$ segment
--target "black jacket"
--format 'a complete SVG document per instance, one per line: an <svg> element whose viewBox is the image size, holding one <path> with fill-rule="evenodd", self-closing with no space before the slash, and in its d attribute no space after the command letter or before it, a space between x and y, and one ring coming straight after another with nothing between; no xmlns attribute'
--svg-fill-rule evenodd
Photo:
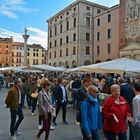
<svg viewBox="0 0 140 140"><path fill-rule="evenodd" d="M56 100L56 102L58 102L58 103L62 103L62 100L63 100L63 92L62 92L62 89L60 85L57 85L55 89L54 96L55 96L55 100ZM68 96L67 96L67 92L66 89L65 89L65 93L66 93L66 102L68 102ZM64 87L65 88L65 87Z"/></svg>

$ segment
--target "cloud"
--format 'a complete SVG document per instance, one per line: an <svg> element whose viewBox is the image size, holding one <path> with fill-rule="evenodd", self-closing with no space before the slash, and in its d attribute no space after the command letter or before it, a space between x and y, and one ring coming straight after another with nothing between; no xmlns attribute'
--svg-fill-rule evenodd
<svg viewBox="0 0 140 140"><path fill-rule="evenodd" d="M3 15L13 19L16 19L17 17L17 15L10 11L1 11L0 13Z"/></svg>
<svg viewBox="0 0 140 140"><path fill-rule="evenodd" d="M26 5L24 1L25 0L2 0L0 3L0 14L8 17L9 18L14 19L18 18L17 12L19 12L28 13L33 11L37 11L37 9L33 9L27 8L24 6Z"/></svg>
<svg viewBox="0 0 140 140"><path fill-rule="evenodd" d="M28 44L41 44L45 49L47 46L47 32L41 30L37 28L31 27L28 28L27 26L28 32L28 33L30 36L28 40ZM24 42L23 38L21 33L18 33L10 31L6 29L0 28L0 37L4 37L3 38L12 36L14 40L14 42Z"/></svg>
<svg viewBox="0 0 140 140"><path fill-rule="evenodd" d="M107 0L109 1L105 0L107 1L101 0L87 0L91 2L97 3L108 6L112 6L118 4L119 2L119 0Z"/></svg>

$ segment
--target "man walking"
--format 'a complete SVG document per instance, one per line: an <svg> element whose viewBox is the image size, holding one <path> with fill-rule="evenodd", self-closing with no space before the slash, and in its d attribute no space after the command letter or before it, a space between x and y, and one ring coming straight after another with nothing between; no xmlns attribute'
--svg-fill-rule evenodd
<svg viewBox="0 0 140 140"><path fill-rule="evenodd" d="M16 140L16 138L17 140L16 135L20 135L20 132L18 130L19 126L24 118L21 104L21 96L20 89L22 85L22 80L19 78L15 78L14 80L14 84L12 88L10 89L6 98L5 102L7 106L10 110L11 118L10 130L11 136L11 140ZM16 121L17 115L18 117L18 121Z"/></svg>
<svg viewBox="0 0 140 140"><path fill-rule="evenodd" d="M66 116L67 106L68 101L67 92L63 84L62 85L62 80L60 77L58 80L58 84L55 89L55 93L56 105L56 116L53 121L55 126L56 124L57 126L56 122L56 118L59 112L61 107L62 107L62 111L63 113L62 117L63 121L67 126L68 124L66 120Z"/></svg>

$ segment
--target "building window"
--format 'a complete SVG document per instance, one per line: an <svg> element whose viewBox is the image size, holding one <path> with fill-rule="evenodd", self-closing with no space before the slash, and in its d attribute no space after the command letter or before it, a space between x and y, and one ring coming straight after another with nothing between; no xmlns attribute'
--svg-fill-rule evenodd
<svg viewBox="0 0 140 140"><path fill-rule="evenodd" d="M86 33L86 41L90 41L90 33Z"/></svg>
<svg viewBox="0 0 140 140"><path fill-rule="evenodd" d="M60 16L61 20L63 17L64 16Z"/></svg>
<svg viewBox="0 0 140 140"><path fill-rule="evenodd" d="M66 48L66 56L68 56L68 48Z"/></svg>
<svg viewBox="0 0 140 140"><path fill-rule="evenodd" d="M19 52L19 57L21 57L21 52Z"/></svg>
<svg viewBox="0 0 140 140"><path fill-rule="evenodd" d="M68 15L69 15L69 12L65 13Z"/></svg>
<svg viewBox="0 0 140 140"><path fill-rule="evenodd" d="M54 53L54 58L56 58L56 50Z"/></svg>
<svg viewBox="0 0 140 140"><path fill-rule="evenodd" d="M32 50L35 52L35 49Z"/></svg>
<svg viewBox="0 0 140 140"><path fill-rule="evenodd" d="M108 44L107 47L107 52L110 53L111 53L111 44Z"/></svg>
<svg viewBox="0 0 140 140"><path fill-rule="evenodd" d="M66 43L69 43L69 38L70 37L66 36Z"/></svg>
<svg viewBox="0 0 140 140"><path fill-rule="evenodd" d="M28 51L28 56L30 56L30 53Z"/></svg>
<svg viewBox="0 0 140 140"><path fill-rule="evenodd" d="M108 17L108 22L111 22L111 14L109 14Z"/></svg>
<svg viewBox="0 0 140 140"><path fill-rule="evenodd" d="M55 40L55 48L57 45L57 40Z"/></svg>
<svg viewBox="0 0 140 140"><path fill-rule="evenodd" d="M14 63L14 59L12 57L12 63Z"/></svg>
<svg viewBox="0 0 140 140"><path fill-rule="evenodd" d="M75 29L76 25L76 18L74 18L73 21L73 26Z"/></svg>
<svg viewBox="0 0 140 140"><path fill-rule="evenodd" d="M42 57L44 57L44 53L42 53Z"/></svg>
<svg viewBox="0 0 140 140"><path fill-rule="evenodd" d="M35 50L38 52L38 49Z"/></svg>
<svg viewBox="0 0 140 140"><path fill-rule="evenodd" d="M75 8L74 6L73 11L76 11L76 7Z"/></svg>
<svg viewBox="0 0 140 140"><path fill-rule="evenodd" d="M33 65L35 65L35 59L33 59Z"/></svg>
<svg viewBox="0 0 140 140"><path fill-rule="evenodd" d="M97 46L97 55L101 54L100 53L100 46Z"/></svg>
<svg viewBox="0 0 140 140"><path fill-rule="evenodd" d="M28 51L30 51L30 48L28 48Z"/></svg>
<svg viewBox="0 0 140 140"><path fill-rule="evenodd" d="M62 33L62 28L63 28L61 24L60 26L60 33Z"/></svg>
<svg viewBox="0 0 140 140"><path fill-rule="evenodd" d="M90 17L86 17L86 26L89 27L90 27Z"/></svg>
<svg viewBox="0 0 140 140"><path fill-rule="evenodd" d="M7 48L10 46L6 45L6 49Z"/></svg>
<svg viewBox="0 0 140 140"><path fill-rule="evenodd" d="M89 46L86 46L86 55L89 55L90 54L90 50Z"/></svg>
<svg viewBox="0 0 140 140"><path fill-rule="evenodd" d="M100 39L100 32L97 32L97 41L101 40Z"/></svg>
<svg viewBox="0 0 140 140"><path fill-rule="evenodd" d="M28 65L30 63L28 58Z"/></svg>
<svg viewBox="0 0 140 140"><path fill-rule="evenodd" d="M21 59L19 59L19 63L21 63Z"/></svg>
<svg viewBox="0 0 140 140"><path fill-rule="evenodd" d="M38 66L38 60L37 58L36 63Z"/></svg>
<svg viewBox="0 0 140 140"><path fill-rule="evenodd" d="M107 32L108 39L111 38L111 29L108 29Z"/></svg>
<svg viewBox="0 0 140 140"><path fill-rule="evenodd" d="M101 10L99 9L97 9L97 14L100 14L101 12Z"/></svg>
<svg viewBox="0 0 140 140"><path fill-rule="evenodd" d="M100 19L98 17L97 22L97 26L100 26Z"/></svg>
<svg viewBox="0 0 140 140"><path fill-rule="evenodd" d="M60 45L62 45L62 38L60 38Z"/></svg>
<svg viewBox="0 0 140 140"><path fill-rule="evenodd" d="M55 28L55 35L57 35L57 28Z"/></svg>
<svg viewBox="0 0 140 140"><path fill-rule="evenodd" d="M76 41L76 33L74 33L73 36L73 41Z"/></svg>
<svg viewBox="0 0 140 140"><path fill-rule="evenodd" d="M55 19L55 22L57 22L57 19Z"/></svg>
<svg viewBox="0 0 140 140"><path fill-rule="evenodd" d="M18 57L19 56L18 53L18 51L16 55Z"/></svg>
<svg viewBox="0 0 140 140"><path fill-rule="evenodd" d="M90 10L90 7L88 6L85 8L88 10Z"/></svg>
<svg viewBox="0 0 140 140"><path fill-rule="evenodd" d="M62 50L60 50L60 57L62 57Z"/></svg>
<svg viewBox="0 0 140 140"><path fill-rule="evenodd" d="M18 59L17 58L16 63L18 63Z"/></svg>
<svg viewBox="0 0 140 140"><path fill-rule="evenodd" d="M12 52L12 56L14 57L14 52Z"/></svg>
<svg viewBox="0 0 140 140"><path fill-rule="evenodd" d="M73 55L77 54L76 53L76 47L73 47Z"/></svg>
<svg viewBox="0 0 140 140"><path fill-rule="evenodd" d="M50 30L50 37L52 37L52 30Z"/></svg>
<svg viewBox="0 0 140 140"><path fill-rule="evenodd" d="M51 53L50 51L49 57L51 60Z"/></svg>
<svg viewBox="0 0 140 140"><path fill-rule="evenodd" d="M34 58L35 57L35 53L33 53Z"/></svg>
<svg viewBox="0 0 140 140"><path fill-rule="evenodd" d="M38 57L38 53L36 53L36 57Z"/></svg>
<svg viewBox="0 0 140 140"><path fill-rule="evenodd" d="M8 50L6 50L6 54L8 54Z"/></svg>
<svg viewBox="0 0 140 140"><path fill-rule="evenodd" d="M67 21L66 24L66 30L69 30L69 21Z"/></svg>
<svg viewBox="0 0 140 140"><path fill-rule="evenodd" d="M50 42L50 47L49 48L53 47L52 46L52 42Z"/></svg>

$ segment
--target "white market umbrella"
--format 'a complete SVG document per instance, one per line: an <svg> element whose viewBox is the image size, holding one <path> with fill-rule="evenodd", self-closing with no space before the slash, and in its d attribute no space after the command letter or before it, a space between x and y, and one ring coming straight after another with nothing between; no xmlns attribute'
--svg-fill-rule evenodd
<svg viewBox="0 0 140 140"><path fill-rule="evenodd" d="M140 71L140 61L135 60L126 58L120 58L113 60L109 61L96 64L89 65L81 68L80 69L84 71L89 71L101 73L114 73L123 74L125 72L135 72Z"/></svg>

